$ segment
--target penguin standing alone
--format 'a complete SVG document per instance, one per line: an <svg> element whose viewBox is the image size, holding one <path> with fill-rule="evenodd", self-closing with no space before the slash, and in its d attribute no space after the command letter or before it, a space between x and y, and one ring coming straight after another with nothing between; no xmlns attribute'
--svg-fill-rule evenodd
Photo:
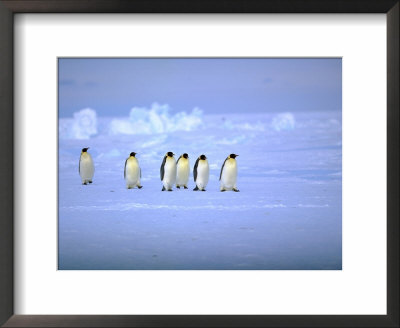
<svg viewBox="0 0 400 328"><path fill-rule="evenodd" d="M232 190L236 192L240 192L237 188L237 164L235 158L240 155L233 154L230 154L225 160L222 166L220 174L220 179L219 179L221 182L220 187L220 191L223 192L228 190Z"/></svg>
<svg viewBox="0 0 400 328"><path fill-rule="evenodd" d="M124 176L126 183L127 189L132 189L136 187L137 186L140 190L142 187L140 182L141 174L141 170L138 161L135 156L136 154L135 152L131 152L129 157L125 162L124 172Z"/></svg>
<svg viewBox="0 0 400 328"><path fill-rule="evenodd" d="M196 161L193 172L194 178L195 184L196 182L196 187L192 190L196 191L198 190L205 191L209 178L209 165L206 157L203 153Z"/></svg>
<svg viewBox="0 0 400 328"><path fill-rule="evenodd" d="M187 185L189 177L190 166L189 161L189 157L187 153L185 153L179 157L176 163L177 165L177 173L176 186L179 190L182 185L185 189L188 189Z"/></svg>
<svg viewBox="0 0 400 328"><path fill-rule="evenodd" d="M176 175L177 171L176 164L173 152L168 152L164 157L162 164L160 168L160 176L162 183L163 181L163 186L162 191L169 190L167 191L172 191L172 188L175 183L176 179Z"/></svg>
<svg viewBox="0 0 400 328"><path fill-rule="evenodd" d="M94 164L91 155L86 151L90 148L83 148L80 156L79 167L79 172L82 182L82 184L87 185L88 183L92 183L92 181L94 173Z"/></svg>

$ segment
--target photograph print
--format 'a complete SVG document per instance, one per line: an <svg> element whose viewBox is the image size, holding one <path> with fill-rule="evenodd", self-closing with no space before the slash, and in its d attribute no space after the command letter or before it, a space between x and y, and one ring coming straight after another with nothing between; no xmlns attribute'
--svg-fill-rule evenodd
<svg viewBox="0 0 400 328"><path fill-rule="evenodd" d="M58 270L342 270L342 58L61 58L58 62Z"/></svg>

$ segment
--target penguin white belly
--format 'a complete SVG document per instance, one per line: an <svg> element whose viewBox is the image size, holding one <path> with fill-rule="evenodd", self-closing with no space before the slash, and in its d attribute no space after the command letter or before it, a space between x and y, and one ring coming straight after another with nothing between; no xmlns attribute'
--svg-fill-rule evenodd
<svg viewBox="0 0 400 328"><path fill-rule="evenodd" d="M86 153L81 154L80 163L80 174L82 182L83 183L87 183L91 181L92 181L94 173L94 165L92 159L90 155Z"/></svg>
<svg viewBox="0 0 400 328"><path fill-rule="evenodd" d="M234 188L236 188L237 178L237 168L236 161L230 159L225 162L225 164L222 172L221 181L221 189L230 190Z"/></svg>
<svg viewBox="0 0 400 328"><path fill-rule="evenodd" d="M167 157L165 164L164 169L163 186L168 190L172 189L173 185L175 184L176 178L176 171L177 173L176 167L176 163L174 159L170 157Z"/></svg>
<svg viewBox="0 0 400 328"><path fill-rule="evenodd" d="M209 166L207 161L200 161L197 168L197 174L196 183L197 187L201 190L205 189L208 183L209 177Z"/></svg>
<svg viewBox="0 0 400 328"><path fill-rule="evenodd" d="M189 175L190 169L189 160L182 158L181 158L178 163L177 168L177 174L176 185L179 186L187 186Z"/></svg>
<svg viewBox="0 0 400 328"><path fill-rule="evenodd" d="M125 176L126 184L128 188L133 188L139 185L140 185L140 168L138 162L136 158L132 157L127 160L125 170Z"/></svg>

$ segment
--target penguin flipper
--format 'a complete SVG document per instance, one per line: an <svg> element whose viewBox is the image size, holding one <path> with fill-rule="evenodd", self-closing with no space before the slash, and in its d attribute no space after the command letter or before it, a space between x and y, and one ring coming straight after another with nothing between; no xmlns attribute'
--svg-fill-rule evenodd
<svg viewBox="0 0 400 328"><path fill-rule="evenodd" d="M197 175L197 169L199 161L199 159L198 157L195 163L195 165L193 171L194 180L196 183ZM196 187L197 189L197 186Z"/></svg>
<svg viewBox="0 0 400 328"><path fill-rule="evenodd" d="M168 156L164 156L164 158L162 164L160 168L160 177L161 181L163 180L164 176L164 169L167 157Z"/></svg>
<svg viewBox="0 0 400 328"><path fill-rule="evenodd" d="M219 180L221 180L222 174L224 167L225 163L228 158L226 158L221 168Z"/></svg>
<svg viewBox="0 0 400 328"><path fill-rule="evenodd" d="M124 169L124 180L126 177L126 166L128 158L127 160L126 158Z"/></svg>
<svg viewBox="0 0 400 328"><path fill-rule="evenodd" d="M177 159L176 163L177 165L179 161L182 156L181 156Z"/></svg>

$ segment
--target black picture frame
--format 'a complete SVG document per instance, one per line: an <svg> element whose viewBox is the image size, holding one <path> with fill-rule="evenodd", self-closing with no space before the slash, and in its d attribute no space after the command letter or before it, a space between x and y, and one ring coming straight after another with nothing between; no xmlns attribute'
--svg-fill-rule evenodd
<svg viewBox="0 0 400 328"><path fill-rule="evenodd" d="M0 162L0 306L0 324L6 327L141 327L160 326L183 327L243 327L399 327L399 154L400 148L399 135L399 0L272 0L268 1L248 0L199 0L195 1L175 0L80 0L30 0L26 1L12 0L0 0L0 147L1 151ZM13 217L14 213L13 162L13 123L13 22L15 13L385 13L387 17L387 315L254 315L248 316L214 315L210 316L196 315L57 315L14 315L13 278Z"/></svg>

